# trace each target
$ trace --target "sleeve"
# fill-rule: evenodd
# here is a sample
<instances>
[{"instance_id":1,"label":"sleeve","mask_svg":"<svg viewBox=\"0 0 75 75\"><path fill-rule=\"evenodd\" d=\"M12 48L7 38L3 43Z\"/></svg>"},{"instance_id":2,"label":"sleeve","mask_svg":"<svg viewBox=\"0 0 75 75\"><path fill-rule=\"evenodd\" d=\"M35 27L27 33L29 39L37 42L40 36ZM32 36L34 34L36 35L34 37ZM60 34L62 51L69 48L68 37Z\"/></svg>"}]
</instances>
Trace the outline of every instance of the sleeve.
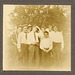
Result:
<instances>
[{"instance_id":1,"label":"sleeve","mask_svg":"<svg viewBox=\"0 0 75 75\"><path fill-rule=\"evenodd\" d=\"M44 35L42 31L40 29L39 38L44 38Z\"/></svg>"},{"instance_id":2,"label":"sleeve","mask_svg":"<svg viewBox=\"0 0 75 75\"><path fill-rule=\"evenodd\" d=\"M21 34L18 35L17 44L17 45L18 50L21 46Z\"/></svg>"},{"instance_id":3,"label":"sleeve","mask_svg":"<svg viewBox=\"0 0 75 75\"><path fill-rule=\"evenodd\" d=\"M39 33L36 34L36 38L37 40L35 41L39 43L40 42Z\"/></svg>"},{"instance_id":4,"label":"sleeve","mask_svg":"<svg viewBox=\"0 0 75 75\"><path fill-rule=\"evenodd\" d=\"M64 41L62 31L61 34L61 48L64 48Z\"/></svg>"},{"instance_id":5,"label":"sleeve","mask_svg":"<svg viewBox=\"0 0 75 75\"><path fill-rule=\"evenodd\" d=\"M50 51L53 47L53 43L52 39L49 39L50 45L49 43L50 46L48 51Z\"/></svg>"},{"instance_id":6,"label":"sleeve","mask_svg":"<svg viewBox=\"0 0 75 75\"><path fill-rule=\"evenodd\" d=\"M41 50L46 51L44 48L43 40L41 40L40 45L40 49L43 49Z\"/></svg>"},{"instance_id":7,"label":"sleeve","mask_svg":"<svg viewBox=\"0 0 75 75\"><path fill-rule=\"evenodd\" d=\"M40 31L41 30L40 27L36 26L39 30Z\"/></svg>"}]
</instances>

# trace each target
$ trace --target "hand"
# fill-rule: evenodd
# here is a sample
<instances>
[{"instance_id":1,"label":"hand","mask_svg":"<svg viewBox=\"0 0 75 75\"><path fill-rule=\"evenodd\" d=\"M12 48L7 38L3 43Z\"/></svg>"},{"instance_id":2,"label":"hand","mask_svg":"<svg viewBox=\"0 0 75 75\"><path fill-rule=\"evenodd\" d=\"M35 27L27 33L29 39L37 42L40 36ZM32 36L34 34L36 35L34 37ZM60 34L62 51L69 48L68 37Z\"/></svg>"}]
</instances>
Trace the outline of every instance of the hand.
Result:
<instances>
[{"instance_id":1,"label":"hand","mask_svg":"<svg viewBox=\"0 0 75 75\"><path fill-rule=\"evenodd\" d=\"M48 53L47 52L49 51L44 49L44 52Z\"/></svg>"},{"instance_id":2,"label":"hand","mask_svg":"<svg viewBox=\"0 0 75 75\"><path fill-rule=\"evenodd\" d=\"M18 52L21 52L21 49L18 49Z\"/></svg>"},{"instance_id":3,"label":"hand","mask_svg":"<svg viewBox=\"0 0 75 75\"><path fill-rule=\"evenodd\" d=\"M48 48L43 48L48 51L50 49Z\"/></svg>"},{"instance_id":4,"label":"hand","mask_svg":"<svg viewBox=\"0 0 75 75\"><path fill-rule=\"evenodd\" d=\"M48 53L50 51L48 50L45 52Z\"/></svg>"}]
</instances>

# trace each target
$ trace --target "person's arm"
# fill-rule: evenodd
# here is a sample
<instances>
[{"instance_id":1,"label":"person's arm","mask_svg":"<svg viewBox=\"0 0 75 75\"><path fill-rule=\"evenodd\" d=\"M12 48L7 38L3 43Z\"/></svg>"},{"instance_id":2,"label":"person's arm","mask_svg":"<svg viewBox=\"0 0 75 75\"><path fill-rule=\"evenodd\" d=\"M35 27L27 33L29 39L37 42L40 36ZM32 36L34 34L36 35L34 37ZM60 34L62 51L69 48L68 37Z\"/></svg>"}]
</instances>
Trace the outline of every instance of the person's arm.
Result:
<instances>
[{"instance_id":1,"label":"person's arm","mask_svg":"<svg viewBox=\"0 0 75 75\"><path fill-rule=\"evenodd\" d=\"M17 46L17 43L13 41L15 40L12 39L13 44L16 46Z\"/></svg>"},{"instance_id":2,"label":"person's arm","mask_svg":"<svg viewBox=\"0 0 75 75\"><path fill-rule=\"evenodd\" d=\"M35 27L39 29L39 32L41 30L40 27L37 26Z\"/></svg>"},{"instance_id":3,"label":"person's arm","mask_svg":"<svg viewBox=\"0 0 75 75\"><path fill-rule=\"evenodd\" d=\"M10 43L14 44L14 37L15 37L13 32L9 35L8 36L9 43L12 42Z\"/></svg>"},{"instance_id":4,"label":"person's arm","mask_svg":"<svg viewBox=\"0 0 75 75\"><path fill-rule=\"evenodd\" d=\"M45 50L43 40L41 40L40 45L40 49L41 49L46 52L46 48Z\"/></svg>"},{"instance_id":5,"label":"person's arm","mask_svg":"<svg viewBox=\"0 0 75 75\"><path fill-rule=\"evenodd\" d=\"M62 32L61 33L61 50L63 50L64 46L64 42Z\"/></svg>"},{"instance_id":6,"label":"person's arm","mask_svg":"<svg viewBox=\"0 0 75 75\"><path fill-rule=\"evenodd\" d=\"M44 48L41 49L46 52L48 51Z\"/></svg>"},{"instance_id":7,"label":"person's arm","mask_svg":"<svg viewBox=\"0 0 75 75\"><path fill-rule=\"evenodd\" d=\"M8 37L8 38L11 37L11 40L14 45L17 46L16 39L15 41L16 37L16 32L12 32Z\"/></svg>"},{"instance_id":8,"label":"person's arm","mask_svg":"<svg viewBox=\"0 0 75 75\"><path fill-rule=\"evenodd\" d=\"M49 49L44 48L44 46L42 42L42 46L41 46L43 51L47 52Z\"/></svg>"},{"instance_id":9,"label":"person's arm","mask_svg":"<svg viewBox=\"0 0 75 75\"><path fill-rule=\"evenodd\" d=\"M53 42L51 38L49 41L49 49L45 52L49 52L53 47Z\"/></svg>"},{"instance_id":10,"label":"person's arm","mask_svg":"<svg viewBox=\"0 0 75 75\"><path fill-rule=\"evenodd\" d=\"M53 48L48 48L50 49L46 50L46 52L48 52Z\"/></svg>"}]
</instances>

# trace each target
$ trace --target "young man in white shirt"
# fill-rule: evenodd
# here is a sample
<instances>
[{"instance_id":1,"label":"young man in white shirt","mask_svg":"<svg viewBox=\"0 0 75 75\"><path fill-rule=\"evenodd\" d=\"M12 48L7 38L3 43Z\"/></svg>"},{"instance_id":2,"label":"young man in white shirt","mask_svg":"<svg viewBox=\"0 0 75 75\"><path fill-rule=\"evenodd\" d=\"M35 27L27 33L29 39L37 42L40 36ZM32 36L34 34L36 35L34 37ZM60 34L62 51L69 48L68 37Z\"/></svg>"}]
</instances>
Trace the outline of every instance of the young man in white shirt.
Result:
<instances>
[{"instance_id":1,"label":"young man in white shirt","mask_svg":"<svg viewBox=\"0 0 75 75\"><path fill-rule=\"evenodd\" d=\"M49 63L51 52L52 52L53 44L53 43L49 36L49 32L45 31L44 34L44 38L41 40L40 44L40 48L42 51L42 56L41 60L42 58L42 63L43 65L47 65L48 61Z\"/></svg>"},{"instance_id":2,"label":"young man in white shirt","mask_svg":"<svg viewBox=\"0 0 75 75\"><path fill-rule=\"evenodd\" d=\"M26 42L27 38L27 26L25 26L24 25L23 30L20 34L19 32L18 38L17 42L18 40L17 44L18 52L19 60L20 60L26 64L27 64L27 56L28 58L27 54L28 56L28 51Z\"/></svg>"},{"instance_id":3,"label":"young man in white shirt","mask_svg":"<svg viewBox=\"0 0 75 75\"><path fill-rule=\"evenodd\" d=\"M28 28L29 32L27 34L27 39L26 43L28 44L28 49L29 53L28 62L29 66L32 66L33 65L32 61L33 63L33 58L34 60L36 63L37 66L39 63L39 51L38 42L39 42L38 38L38 34L36 33L37 29L35 26L32 30L31 28L33 28L29 26ZM34 54L36 58L34 59Z\"/></svg>"},{"instance_id":4,"label":"young man in white shirt","mask_svg":"<svg viewBox=\"0 0 75 75\"><path fill-rule=\"evenodd\" d=\"M46 32L47 30L49 32L49 36L52 40L53 36L53 30L51 25L50 24L48 28L46 28Z\"/></svg>"},{"instance_id":5,"label":"young man in white shirt","mask_svg":"<svg viewBox=\"0 0 75 75\"><path fill-rule=\"evenodd\" d=\"M53 32L52 27L53 26L49 25L49 35L51 38L52 40L53 36Z\"/></svg>"},{"instance_id":6,"label":"young man in white shirt","mask_svg":"<svg viewBox=\"0 0 75 75\"><path fill-rule=\"evenodd\" d=\"M62 32L59 32L57 26L54 26L53 29L54 30L53 35L53 50L55 58L56 59L57 57L58 60L61 59L61 51L63 51L64 46L64 42Z\"/></svg>"}]
</instances>

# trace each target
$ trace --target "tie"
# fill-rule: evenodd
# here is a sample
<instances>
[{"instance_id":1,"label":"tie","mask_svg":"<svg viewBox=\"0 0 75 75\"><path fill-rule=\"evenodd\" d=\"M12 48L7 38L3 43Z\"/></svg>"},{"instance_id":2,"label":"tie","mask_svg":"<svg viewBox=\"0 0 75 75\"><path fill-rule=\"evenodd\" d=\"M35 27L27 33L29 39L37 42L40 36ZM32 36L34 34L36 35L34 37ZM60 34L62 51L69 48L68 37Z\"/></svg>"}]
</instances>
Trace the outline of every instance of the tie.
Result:
<instances>
[{"instance_id":1,"label":"tie","mask_svg":"<svg viewBox=\"0 0 75 75\"><path fill-rule=\"evenodd\" d=\"M27 32L25 38L26 36L26 41L27 39Z\"/></svg>"},{"instance_id":2,"label":"tie","mask_svg":"<svg viewBox=\"0 0 75 75\"><path fill-rule=\"evenodd\" d=\"M34 31L34 36L36 42L36 36Z\"/></svg>"}]
</instances>

